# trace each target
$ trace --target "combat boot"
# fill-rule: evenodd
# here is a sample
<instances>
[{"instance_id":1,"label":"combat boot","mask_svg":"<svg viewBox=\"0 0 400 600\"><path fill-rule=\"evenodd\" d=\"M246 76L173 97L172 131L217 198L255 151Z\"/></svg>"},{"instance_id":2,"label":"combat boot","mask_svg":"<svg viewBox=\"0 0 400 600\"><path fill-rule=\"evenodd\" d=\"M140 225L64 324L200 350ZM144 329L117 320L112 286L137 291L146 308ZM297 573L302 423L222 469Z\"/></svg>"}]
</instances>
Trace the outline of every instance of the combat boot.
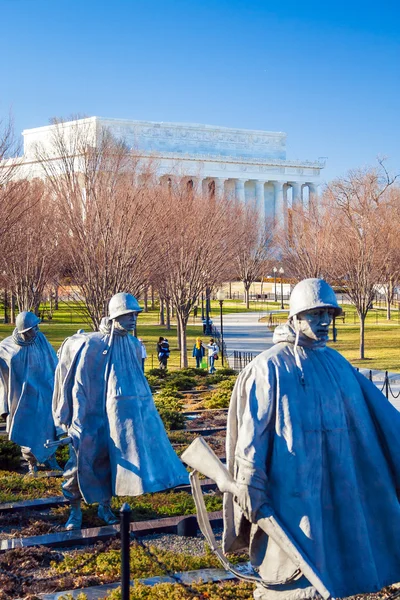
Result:
<instances>
[{"instance_id":1,"label":"combat boot","mask_svg":"<svg viewBox=\"0 0 400 600\"><path fill-rule=\"evenodd\" d=\"M119 522L119 520L116 516L111 509L110 504L109 504L103 503L105 504L99 504L98 511L98 517L103 520L106 524L111 525L115 524Z\"/></svg>"},{"instance_id":2,"label":"combat boot","mask_svg":"<svg viewBox=\"0 0 400 600\"><path fill-rule=\"evenodd\" d=\"M71 502L70 514L67 523L66 521L65 529L69 531L70 530L80 529L82 524L82 517L81 504L80 500Z\"/></svg>"},{"instance_id":3,"label":"combat boot","mask_svg":"<svg viewBox=\"0 0 400 600\"><path fill-rule=\"evenodd\" d=\"M36 477L37 475L38 467L37 469L37 464L33 462L28 462L28 474L33 477Z\"/></svg>"}]
</instances>

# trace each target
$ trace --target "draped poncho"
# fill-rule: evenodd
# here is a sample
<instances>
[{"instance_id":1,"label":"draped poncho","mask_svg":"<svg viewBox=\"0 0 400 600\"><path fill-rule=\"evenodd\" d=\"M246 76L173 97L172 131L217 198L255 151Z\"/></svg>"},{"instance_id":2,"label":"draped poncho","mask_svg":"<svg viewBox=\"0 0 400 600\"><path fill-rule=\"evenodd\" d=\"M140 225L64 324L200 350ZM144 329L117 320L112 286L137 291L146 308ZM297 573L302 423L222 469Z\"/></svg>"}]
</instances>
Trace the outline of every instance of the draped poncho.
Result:
<instances>
[{"instance_id":1,"label":"draped poncho","mask_svg":"<svg viewBox=\"0 0 400 600\"><path fill-rule=\"evenodd\" d=\"M189 482L187 472L171 446L141 367L141 350L139 341L130 335L116 331L109 348L109 333L77 334L66 340L60 351L53 402L53 411L56 424L64 427L72 439L78 462L78 481L81 493L87 503L100 502L113 496L134 496L166 489Z\"/></svg>"},{"instance_id":2,"label":"draped poncho","mask_svg":"<svg viewBox=\"0 0 400 600\"><path fill-rule=\"evenodd\" d=\"M52 398L57 357L55 352L43 334L39 330L34 339L27 342L15 330L12 336L5 338L0 344L0 414L7 414L7 430L10 440L21 446L29 447L38 461L43 462L49 458L54 452L54 448L45 449L44 444L47 439L54 440L56 432L52 415Z\"/></svg>"},{"instance_id":3,"label":"draped poncho","mask_svg":"<svg viewBox=\"0 0 400 600\"><path fill-rule=\"evenodd\" d=\"M300 346L295 350L293 331L281 332L280 342L260 355L240 374L233 392L228 419L227 444L227 466L233 475L237 474L239 464L246 483L265 490L277 515L318 570L327 586L338 597L350 596L364 592L374 592L389 584L400 581L400 508L398 497L400 486L400 414L374 385L354 369L346 359L333 349L326 347ZM226 493L224 507L224 551L249 546L252 563L267 582L281 584L292 577L296 569L284 553L254 524L249 523L230 495Z\"/></svg>"}]
</instances>

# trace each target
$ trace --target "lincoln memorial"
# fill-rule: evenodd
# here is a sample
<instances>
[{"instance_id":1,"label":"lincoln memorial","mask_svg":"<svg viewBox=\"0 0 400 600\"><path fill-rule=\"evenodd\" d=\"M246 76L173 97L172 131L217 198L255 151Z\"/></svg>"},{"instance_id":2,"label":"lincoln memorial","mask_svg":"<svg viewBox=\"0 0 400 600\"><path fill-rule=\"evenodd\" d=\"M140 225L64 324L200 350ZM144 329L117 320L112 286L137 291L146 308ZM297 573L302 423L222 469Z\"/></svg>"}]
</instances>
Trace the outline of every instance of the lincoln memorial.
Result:
<instances>
[{"instance_id":1,"label":"lincoln memorial","mask_svg":"<svg viewBox=\"0 0 400 600\"><path fill-rule=\"evenodd\" d=\"M288 208L302 203L306 205L317 193L323 161L291 160L286 158L286 133L238 129L198 124L137 121L91 117L61 124L67 135L78 127L87 127L92 132L94 143L102 128L107 128L116 138L121 139L139 155L145 157L154 157L159 178L169 183L175 180L185 181L204 192L217 195L234 194L240 201L255 201L262 217L272 217L277 221L284 220ZM37 160L36 150L38 146L49 147L56 125L49 125L23 131L24 145L24 154L22 158L22 169L26 177L43 177L43 172Z\"/></svg>"}]
</instances>

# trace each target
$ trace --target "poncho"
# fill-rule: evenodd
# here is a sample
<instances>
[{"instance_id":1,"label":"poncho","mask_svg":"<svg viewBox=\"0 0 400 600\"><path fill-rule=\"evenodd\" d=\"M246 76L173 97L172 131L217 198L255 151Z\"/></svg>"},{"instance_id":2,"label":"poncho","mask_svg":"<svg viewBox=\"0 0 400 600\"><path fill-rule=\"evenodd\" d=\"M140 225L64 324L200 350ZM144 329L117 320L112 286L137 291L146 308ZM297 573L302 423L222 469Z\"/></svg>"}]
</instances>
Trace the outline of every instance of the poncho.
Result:
<instances>
[{"instance_id":1,"label":"poncho","mask_svg":"<svg viewBox=\"0 0 400 600\"><path fill-rule=\"evenodd\" d=\"M141 350L139 341L132 336L115 331L110 349L108 345L110 335L101 332L90 334L76 334L64 342L60 350L53 401L53 411L56 424L66 428L73 441L74 448L77 454L79 488L86 503L101 502L112 496L135 496L171 488L189 482L186 470L171 446L141 367Z\"/></svg>"},{"instance_id":2,"label":"poncho","mask_svg":"<svg viewBox=\"0 0 400 600\"><path fill-rule=\"evenodd\" d=\"M350 596L364 592L374 592L389 584L400 581L400 508L398 497L400 486L400 414L374 385L356 371L344 357L331 348L298 347L296 363L293 332L288 329L281 336L281 341L260 355L242 371L234 388L228 418L227 445L227 466L235 477L239 461L243 465L247 483L266 490L276 514L318 570L328 588L338 597ZM254 524L249 523L230 494L226 494L224 501L224 551L231 551L249 545L251 561L265 581L275 584L283 583L296 573L295 567L282 551Z\"/></svg>"},{"instance_id":3,"label":"poncho","mask_svg":"<svg viewBox=\"0 0 400 600\"><path fill-rule=\"evenodd\" d=\"M55 352L43 334L39 330L33 340L25 342L15 329L12 336L5 338L0 344L0 414L7 414L7 430L10 440L21 446L29 447L37 460L44 463L54 452L54 448L45 449L44 444L47 439L55 440L56 432L52 415L52 398L57 357Z\"/></svg>"}]
</instances>

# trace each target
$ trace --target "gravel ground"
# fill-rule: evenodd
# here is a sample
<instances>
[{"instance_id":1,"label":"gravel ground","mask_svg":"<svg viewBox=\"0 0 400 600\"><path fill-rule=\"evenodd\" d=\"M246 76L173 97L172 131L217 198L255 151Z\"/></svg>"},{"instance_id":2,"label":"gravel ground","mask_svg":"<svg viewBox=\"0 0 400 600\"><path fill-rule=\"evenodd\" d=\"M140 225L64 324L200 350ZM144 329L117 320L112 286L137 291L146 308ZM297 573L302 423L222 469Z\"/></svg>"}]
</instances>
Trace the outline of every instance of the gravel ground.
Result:
<instances>
[{"instance_id":1,"label":"gravel ground","mask_svg":"<svg viewBox=\"0 0 400 600\"><path fill-rule=\"evenodd\" d=\"M165 550L169 550L176 553L183 553L194 556L202 556L206 551L206 543L202 535L200 534L196 537L184 537L172 534L153 534L155 535L146 536L141 539L154 547ZM215 533L217 541L221 541L222 530L216 530Z\"/></svg>"}]
</instances>

